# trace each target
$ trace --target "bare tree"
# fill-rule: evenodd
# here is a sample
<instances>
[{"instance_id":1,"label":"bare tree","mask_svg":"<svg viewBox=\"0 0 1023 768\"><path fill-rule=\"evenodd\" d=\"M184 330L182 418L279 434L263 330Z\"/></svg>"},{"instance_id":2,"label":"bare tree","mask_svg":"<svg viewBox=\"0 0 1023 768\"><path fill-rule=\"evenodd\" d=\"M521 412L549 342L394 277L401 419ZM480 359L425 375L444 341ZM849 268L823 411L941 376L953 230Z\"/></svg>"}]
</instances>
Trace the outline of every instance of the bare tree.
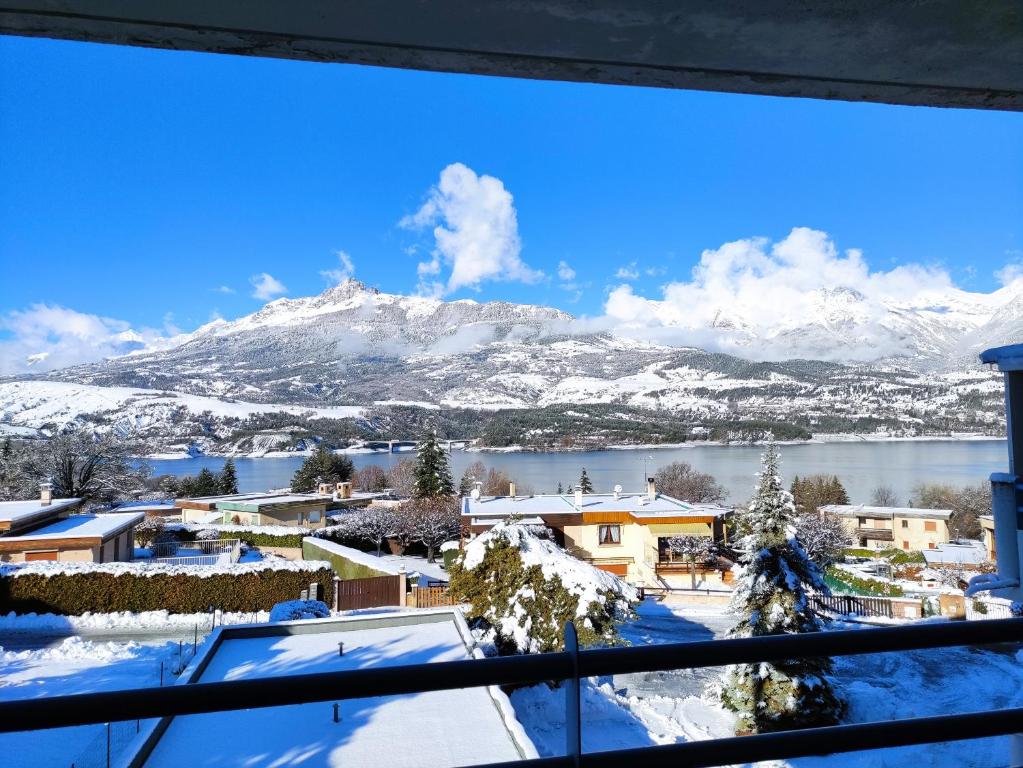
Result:
<instances>
[{"instance_id":1,"label":"bare tree","mask_svg":"<svg viewBox=\"0 0 1023 768\"><path fill-rule=\"evenodd\" d=\"M372 506L355 509L333 517L335 523L316 532L316 535L341 542L359 540L372 544L376 547L378 557L382 555L382 544L395 533L398 523L396 513L391 508Z\"/></svg>"},{"instance_id":2,"label":"bare tree","mask_svg":"<svg viewBox=\"0 0 1023 768\"><path fill-rule=\"evenodd\" d=\"M31 498L39 492L36 482L31 473L28 460L29 456L28 449L24 443L14 443L8 436L0 446L0 501L7 501Z\"/></svg>"},{"instance_id":3,"label":"bare tree","mask_svg":"<svg viewBox=\"0 0 1023 768\"><path fill-rule=\"evenodd\" d=\"M871 498L871 503L874 506L887 507L897 507L900 503L898 498L893 489L889 486L883 484L874 488Z\"/></svg>"},{"instance_id":4,"label":"bare tree","mask_svg":"<svg viewBox=\"0 0 1023 768\"><path fill-rule=\"evenodd\" d=\"M929 509L950 509L953 513L949 523L950 533L953 539L975 539L981 537L980 515L991 513L991 501L990 484L980 483L957 489L950 485L938 483L921 483L915 487L912 502L912 506Z\"/></svg>"},{"instance_id":5,"label":"bare tree","mask_svg":"<svg viewBox=\"0 0 1023 768\"><path fill-rule=\"evenodd\" d=\"M696 565L713 560L715 550L714 543L709 537L697 536L678 535L671 537L668 541L669 548L673 554L678 556L689 565L692 584L692 589L696 590Z\"/></svg>"},{"instance_id":6,"label":"bare tree","mask_svg":"<svg viewBox=\"0 0 1023 768\"><path fill-rule=\"evenodd\" d=\"M409 459L405 459L400 461L390 468L388 472L389 483L395 494L400 497L405 498L412 496L415 486L415 462Z\"/></svg>"},{"instance_id":7,"label":"bare tree","mask_svg":"<svg viewBox=\"0 0 1023 768\"><path fill-rule=\"evenodd\" d=\"M381 491L388 487L388 477L386 472L380 467L376 465L368 465L354 471L352 478L353 486L358 489L367 492L376 492Z\"/></svg>"},{"instance_id":8,"label":"bare tree","mask_svg":"<svg viewBox=\"0 0 1023 768\"><path fill-rule=\"evenodd\" d=\"M145 481L150 469L138 457L145 455L146 447L137 441L119 438L109 434L97 434L84 428L60 433L34 447L28 462L30 473L41 481L49 479L53 484L55 496L66 498L83 498L89 507L133 497L137 493L145 491Z\"/></svg>"},{"instance_id":9,"label":"bare tree","mask_svg":"<svg viewBox=\"0 0 1023 768\"><path fill-rule=\"evenodd\" d=\"M726 496L724 487L717 483L712 475L696 471L691 465L685 462L673 462L657 470L654 477L658 489L668 495L687 502L696 503L716 502L721 500Z\"/></svg>"},{"instance_id":10,"label":"bare tree","mask_svg":"<svg viewBox=\"0 0 1023 768\"><path fill-rule=\"evenodd\" d=\"M461 528L460 505L457 497L445 496L438 496L412 500L403 506L403 512L408 518L415 533L416 539L426 546L428 562L434 562L436 548L445 542L459 535Z\"/></svg>"}]
</instances>

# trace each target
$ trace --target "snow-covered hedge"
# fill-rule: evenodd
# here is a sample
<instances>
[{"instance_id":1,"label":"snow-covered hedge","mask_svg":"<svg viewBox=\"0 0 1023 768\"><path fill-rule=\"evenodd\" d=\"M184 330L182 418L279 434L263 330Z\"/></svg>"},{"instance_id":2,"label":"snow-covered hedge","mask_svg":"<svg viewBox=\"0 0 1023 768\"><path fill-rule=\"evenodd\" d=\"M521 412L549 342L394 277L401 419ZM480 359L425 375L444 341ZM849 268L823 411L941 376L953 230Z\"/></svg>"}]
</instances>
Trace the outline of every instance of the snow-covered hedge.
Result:
<instances>
[{"instance_id":1,"label":"snow-covered hedge","mask_svg":"<svg viewBox=\"0 0 1023 768\"><path fill-rule=\"evenodd\" d=\"M21 565L5 564L0 567L0 613L52 613L78 615L88 612L141 611L165 610L175 614L205 612L210 606L232 612L267 610L276 603L297 598L300 592L314 582L320 585L321 594L328 595L334 575L327 562L274 560L218 566L171 565L134 563L55 563L37 562Z\"/></svg>"},{"instance_id":2,"label":"snow-covered hedge","mask_svg":"<svg viewBox=\"0 0 1023 768\"><path fill-rule=\"evenodd\" d=\"M627 619L638 596L635 589L614 575L573 557L549 538L547 529L541 526L500 523L467 544L462 559L451 566L451 594L457 599L470 604L469 616L492 631L497 650L502 653L535 653L562 649L564 624L570 619L575 623L582 645L613 644L617 639L617 624Z\"/></svg>"},{"instance_id":3,"label":"snow-covered hedge","mask_svg":"<svg viewBox=\"0 0 1023 768\"><path fill-rule=\"evenodd\" d=\"M275 547L300 548L302 539L310 534L309 528L293 526L252 526L221 524L206 524L184 523L167 525L166 530L175 532L182 541L190 541L205 537L208 532L215 532L218 538L236 538L251 546L258 547Z\"/></svg>"}]
</instances>

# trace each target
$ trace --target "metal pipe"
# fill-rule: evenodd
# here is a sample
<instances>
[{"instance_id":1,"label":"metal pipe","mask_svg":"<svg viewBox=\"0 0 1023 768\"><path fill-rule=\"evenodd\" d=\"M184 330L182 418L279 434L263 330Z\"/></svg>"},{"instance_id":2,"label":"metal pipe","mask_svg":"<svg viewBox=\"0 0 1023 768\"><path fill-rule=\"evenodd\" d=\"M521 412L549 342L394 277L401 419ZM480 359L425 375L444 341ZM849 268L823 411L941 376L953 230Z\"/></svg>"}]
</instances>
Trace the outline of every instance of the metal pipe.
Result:
<instances>
[{"instance_id":1,"label":"metal pipe","mask_svg":"<svg viewBox=\"0 0 1023 768\"><path fill-rule=\"evenodd\" d=\"M565 720L566 744L566 755L573 759L573 764L578 767L580 757L582 753L581 730L582 725L581 716L580 684L579 665L579 649L576 629L570 619L565 625L564 634L564 642L565 652L569 655L571 666L571 674L565 682L566 715Z\"/></svg>"}]
</instances>

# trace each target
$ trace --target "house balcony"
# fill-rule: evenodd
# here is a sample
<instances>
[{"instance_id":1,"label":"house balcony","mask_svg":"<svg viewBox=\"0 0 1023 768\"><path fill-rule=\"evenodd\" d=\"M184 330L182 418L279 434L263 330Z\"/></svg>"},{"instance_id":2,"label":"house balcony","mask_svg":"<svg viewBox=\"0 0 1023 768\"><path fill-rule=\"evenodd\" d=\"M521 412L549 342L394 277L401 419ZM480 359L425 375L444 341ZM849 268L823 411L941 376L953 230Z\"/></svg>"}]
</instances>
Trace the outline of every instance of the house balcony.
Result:
<instances>
[{"instance_id":1,"label":"house balcony","mask_svg":"<svg viewBox=\"0 0 1023 768\"><path fill-rule=\"evenodd\" d=\"M869 540L890 541L894 541L893 531L891 529L865 528L857 528L856 535L857 537Z\"/></svg>"}]
</instances>

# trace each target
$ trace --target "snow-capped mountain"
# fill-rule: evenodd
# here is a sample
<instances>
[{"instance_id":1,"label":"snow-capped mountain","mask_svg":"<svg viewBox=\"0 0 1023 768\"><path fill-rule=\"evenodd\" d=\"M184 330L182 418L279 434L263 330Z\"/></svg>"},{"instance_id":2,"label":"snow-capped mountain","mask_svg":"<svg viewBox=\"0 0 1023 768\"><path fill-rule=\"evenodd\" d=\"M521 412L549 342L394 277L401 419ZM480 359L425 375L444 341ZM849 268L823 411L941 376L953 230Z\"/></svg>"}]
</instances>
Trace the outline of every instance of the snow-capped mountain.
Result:
<instances>
[{"instance_id":1,"label":"snow-capped mountain","mask_svg":"<svg viewBox=\"0 0 1023 768\"><path fill-rule=\"evenodd\" d=\"M369 425L375 415L399 403L482 412L544 410L573 416L573 406L622 407L616 418L643 419L642 413L667 414L691 424L765 420L799 424L812 431L926 430L997 430L1001 415L1000 381L969 359L983 345L1023 338L1023 294L1006 289L984 297L959 291L923 304L881 306L850 289L819 290L805 299L815 305L814 322L797 324L779 307L778 320L765 333L763 320L740 307L720 308L712 323L742 356L678 345L679 336L649 342L631 329L613 333L606 325L545 307L498 302L450 301L385 294L349 280L314 297L276 300L255 313L233 321L219 320L174 340L172 345L0 384L0 426L39 427L75 420L127 429L144 428L158 437L166 429L183 438L199 430L225 440L234 430L251 429L257 415L277 412L307 419L359 418ZM845 346L860 346L871 338L880 359L866 363L833 362ZM809 352L802 359L752 360L747 358L779 358L779 348ZM679 329L680 315L662 317L662 327ZM328 410L343 406L354 409L346 415Z\"/></svg>"}]
</instances>

